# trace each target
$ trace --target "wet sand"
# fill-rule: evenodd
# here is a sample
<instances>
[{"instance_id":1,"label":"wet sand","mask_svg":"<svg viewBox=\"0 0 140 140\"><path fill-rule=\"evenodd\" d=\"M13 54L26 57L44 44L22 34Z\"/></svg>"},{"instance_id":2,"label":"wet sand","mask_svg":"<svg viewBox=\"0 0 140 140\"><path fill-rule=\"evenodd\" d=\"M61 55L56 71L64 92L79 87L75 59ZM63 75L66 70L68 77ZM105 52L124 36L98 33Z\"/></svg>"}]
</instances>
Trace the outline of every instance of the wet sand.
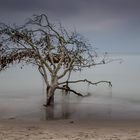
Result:
<instances>
[{"instance_id":1,"label":"wet sand","mask_svg":"<svg viewBox=\"0 0 140 140\"><path fill-rule=\"evenodd\" d=\"M51 140L102 140L140 140L140 121L136 120L135 121L131 120L68 120L57 120L37 121L24 121L13 119L12 118L8 120L1 120L0 123L0 140Z\"/></svg>"}]
</instances>

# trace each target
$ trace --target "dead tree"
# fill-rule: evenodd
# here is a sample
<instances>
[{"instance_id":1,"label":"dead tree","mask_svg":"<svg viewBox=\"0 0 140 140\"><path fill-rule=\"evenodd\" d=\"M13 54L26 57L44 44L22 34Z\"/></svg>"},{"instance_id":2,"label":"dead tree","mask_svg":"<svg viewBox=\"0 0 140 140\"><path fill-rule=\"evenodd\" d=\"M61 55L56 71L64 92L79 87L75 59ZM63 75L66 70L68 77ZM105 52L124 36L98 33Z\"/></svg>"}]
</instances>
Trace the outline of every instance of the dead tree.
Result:
<instances>
[{"instance_id":1,"label":"dead tree","mask_svg":"<svg viewBox=\"0 0 140 140\"><path fill-rule=\"evenodd\" d=\"M83 80L73 81L67 80L62 83L63 78L67 76L67 77L71 75L70 71L74 71L74 72L83 70L85 68L89 68L96 65L105 64L110 62L110 60L106 60L105 57L99 62L96 62L96 58L97 56L95 50L87 42L83 37L75 32L69 33L64 28L55 26L49 22L47 15L43 14L39 15L36 15L31 18L22 26L9 26L3 23L0 23L0 71L4 70L15 64L20 63L31 64L37 68L42 76L45 82L46 86L46 94L47 98L46 102L46 106L53 105L54 99L54 94L57 88L64 91L73 93L79 96L84 97L83 95L72 89L67 85L69 84L81 82L87 82L93 85L96 85L100 83L107 83L110 85L112 84L108 81L101 81L93 83L93 82L87 80L87 79Z\"/></svg>"}]
</instances>

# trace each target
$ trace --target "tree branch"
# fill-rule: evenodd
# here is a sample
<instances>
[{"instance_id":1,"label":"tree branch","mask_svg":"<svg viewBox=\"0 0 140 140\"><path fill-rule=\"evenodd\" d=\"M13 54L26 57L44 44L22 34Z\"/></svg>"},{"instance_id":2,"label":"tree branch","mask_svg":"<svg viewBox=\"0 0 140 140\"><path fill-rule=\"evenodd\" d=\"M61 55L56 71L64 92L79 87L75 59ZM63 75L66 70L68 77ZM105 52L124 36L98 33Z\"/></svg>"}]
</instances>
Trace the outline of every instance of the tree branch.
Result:
<instances>
[{"instance_id":1,"label":"tree branch","mask_svg":"<svg viewBox=\"0 0 140 140\"><path fill-rule=\"evenodd\" d=\"M85 96L69 88L62 87L58 87L55 89L59 89L72 92L77 95L83 97Z\"/></svg>"},{"instance_id":2,"label":"tree branch","mask_svg":"<svg viewBox=\"0 0 140 140\"><path fill-rule=\"evenodd\" d=\"M83 80L71 81L62 82L58 84L61 85L62 85L66 83L66 82L71 83L77 83L82 82L86 82L92 85L96 85L102 83L108 83L111 88L112 86L112 85L110 81L104 81L92 82L86 79Z\"/></svg>"},{"instance_id":3,"label":"tree branch","mask_svg":"<svg viewBox=\"0 0 140 140\"><path fill-rule=\"evenodd\" d=\"M38 69L40 73L44 79L45 82L48 87L49 85L47 74L44 66L43 64L39 66Z\"/></svg>"},{"instance_id":4,"label":"tree branch","mask_svg":"<svg viewBox=\"0 0 140 140\"><path fill-rule=\"evenodd\" d=\"M72 69L72 65L74 62L74 58L72 59L71 57L71 60L68 65L68 68L64 70L64 71L59 77L58 75L58 79L60 79L66 75L68 71L70 71Z\"/></svg>"}]
</instances>

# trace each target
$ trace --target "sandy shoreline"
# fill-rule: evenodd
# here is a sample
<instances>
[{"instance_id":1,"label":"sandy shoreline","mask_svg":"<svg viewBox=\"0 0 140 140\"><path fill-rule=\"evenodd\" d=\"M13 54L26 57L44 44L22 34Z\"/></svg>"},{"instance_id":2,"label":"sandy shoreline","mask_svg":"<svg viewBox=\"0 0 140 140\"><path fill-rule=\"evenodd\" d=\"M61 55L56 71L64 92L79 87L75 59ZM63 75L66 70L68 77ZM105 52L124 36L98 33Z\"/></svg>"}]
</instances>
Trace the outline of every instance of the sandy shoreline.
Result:
<instances>
[{"instance_id":1,"label":"sandy shoreline","mask_svg":"<svg viewBox=\"0 0 140 140\"><path fill-rule=\"evenodd\" d=\"M50 139L55 140L140 140L140 121L136 121L130 120L132 121L114 120L96 120L98 121L92 120L60 120L40 121L29 121L9 120L1 120L0 123L0 140L46 140Z\"/></svg>"}]
</instances>

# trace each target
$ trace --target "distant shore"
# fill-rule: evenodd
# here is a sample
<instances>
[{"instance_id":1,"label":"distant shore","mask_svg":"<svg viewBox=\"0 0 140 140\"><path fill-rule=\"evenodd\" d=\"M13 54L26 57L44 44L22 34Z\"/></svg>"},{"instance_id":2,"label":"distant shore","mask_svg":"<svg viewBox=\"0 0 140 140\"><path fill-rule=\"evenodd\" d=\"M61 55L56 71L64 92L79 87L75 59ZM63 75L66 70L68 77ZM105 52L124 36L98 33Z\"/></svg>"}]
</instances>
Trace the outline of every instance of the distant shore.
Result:
<instances>
[{"instance_id":1,"label":"distant shore","mask_svg":"<svg viewBox=\"0 0 140 140\"><path fill-rule=\"evenodd\" d=\"M59 120L39 121L22 121L14 119L10 119L8 120L0 120L0 140L50 140L48 139L55 140L106 140L140 140L140 121L134 120L136 121L130 120L68 120L70 119L63 120Z\"/></svg>"}]
</instances>

